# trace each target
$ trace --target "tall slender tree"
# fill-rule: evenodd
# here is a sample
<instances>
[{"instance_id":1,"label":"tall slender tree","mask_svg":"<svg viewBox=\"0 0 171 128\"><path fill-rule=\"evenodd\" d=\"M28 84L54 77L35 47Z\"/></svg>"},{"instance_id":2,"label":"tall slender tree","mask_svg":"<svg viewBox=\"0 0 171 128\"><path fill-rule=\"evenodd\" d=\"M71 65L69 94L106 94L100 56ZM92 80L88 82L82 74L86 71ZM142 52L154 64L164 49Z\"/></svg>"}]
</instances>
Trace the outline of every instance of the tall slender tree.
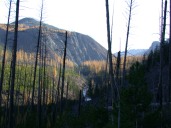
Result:
<instances>
[{"instance_id":1,"label":"tall slender tree","mask_svg":"<svg viewBox=\"0 0 171 128\"><path fill-rule=\"evenodd\" d=\"M117 58L116 71L116 83L117 87L116 85L117 93L117 101L118 115L118 128L120 128L120 120L121 114L120 110L121 112L120 108L121 110L120 103L120 99L121 101L120 97L120 93L119 89L120 85L120 80L119 76L120 72L120 59L121 61L120 57L121 59L120 55L120 51L119 50Z\"/></svg>"},{"instance_id":2,"label":"tall slender tree","mask_svg":"<svg viewBox=\"0 0 171 128\"><path fill-rule=\"evenodd\" d=\"M170 1L170 16L169 14L170 20L169 33L169 76L168 74L169 78L169 88L168 86L169 91L168 100L170 104L171 100L171 0Z\"/></svg>"},{"instance_id":3,"label":"tall slender tree","mask_svg":"<svg viewBox=\"0 0 171 128\"><path fill-rule=\"evenodd\" d=\"M161 118L161 128L163 127L163 84L162 86L163 78L163 73L162 75L163 69L163 47L165 39L166 22L167 5L167 0L165 0L164 15L164 21L161 23L163 23L162 27L163 25L161 32L162 30L161 34L162 33L161 37L160 48L160 68L159 83L159 92L160 104ZM163 11L162 12L163 14Z\"/></svg>"},{"instance_id":4,"label":"tall slender tree","mask_svg":"<svg viewBox=\"0 0 171 128\"><path fill-rule=\"evenodd\" d=\"M56 112L58 108L58 104L60 99L60 85L61 81L60 83L61 79L61 64L60 62L59 73L58 77L57 90L57 96L56 100L57 98L56 103Z\"/></svg>"},{"instance_id":5,"label":"tall slender tree","mask_svg":"<svg viewBox=\"0 0 171 128\"><path fill-rule=\"evenodd\" d=\"M120 71L120 63L121 59L120 52L119 50L117 58L116 71L116 79L118 86L120 83L119 79Z\"/></svg>"},{"instance_id":6,"label":"tall slender tree","mask_svg":"<svg viewBox=\"0 0 171 128\"><path fill-rule=\"evenodd\" d=\"M38 38L37 45L35 63L34 70L33 83L32 94L32 98L31 105L33 109L34 103L34 98L35 88L36 76L37 66L38 60L38 56L40 45L42 30L42 25L43 11L43 0L42 0L41 11L40 19L39 26Z\"/></svg>"},{"instance_id":7,"label":"tall slender tree","mask_svg":"<svg viewBox=\"0 0 171 128\"><path fill-rule=\"evenodd\" d=\"M130 30L131 20L132 16L132 12L134 0L130 0L130 2L128 6L129 6L128 22L127 27L126 39L125 50L124 56L123 69L122 82L122 86L125 86L125 82L126 70L126 66L127 52L129 38Z\"/></svg>"},{"instance_id":8,"label":"tall slender tree","mask_svg":"<svg viewBox=\"0 0 171 128\"><path fill-rule=\"evenodd\" d=\"M26 95L26 86L27 82L26 84L27 78L26 79L27 75L27 69L26 71L27 67L27 62L25 60L26 65L25 63L24 74L24 80L23 85L24 83L23 96L23 101L22 105L24 106L25 105L25 101L26 97L25 99Z\"/></svg>"},{"instance_id":9,"label":"tall slender tree","mask_svg":"<svg viewBox=\"0 0 171 128\"><path fill-rule=\"evenodd\" d=\"M20 0L17 0L16 5L16 12L15 25L14 38L14 42L12 52L12 63L11 67L12 65L11 72L11 80L10 95L10 102L9 117L9 127L12 128L14 127L13 122L14 124L14 92L15 80L16 64L16 57L17 57L16 55L17 49L18 33L18 26L19 14L19 10Z\"/></svg>"},{"instance_id":10,"label":"tall slender tree","mask_svg":"<svg viewBox=\"0 0 171 128\"><path fill-rule=\"evenodd\" d=\"M166 20L167 6L167 0L165 0L164 16L163 26L162 29L163 27L162 33L160 47L160 72L159 81L159 85L160 99L160 106L162 109L163 96L162 92L163 93L162 81L163 75L162 77L163 65L163 47L165 39L165 35L166 25Z\"/></svg>"},{"instance_id":11,"label":"tall slender tree","mask_svg":"<svg viewBox=\"0 0 171 128\"><path fill-rule=\"evenodd\" d=\"M60 108L61 114L63 113L64 101L63 99L64 87L65 73L65 67L66 55L67 41L67 37L68 35L66 30L65 39L66 39L65 42L64 47L65 45L64 50L63 63L62 76L62 83L61 96Z\"/></svg>"},{"instance_id":12,"label":"tall slender tree","mask_svg":"<svg viewBox=\"0 0 171 128\"><path fill-rule=\"evenodd\" d=\"M109 67L110 81L112 89L111 90L112 92L111 93L112 97L111 95L112 99L112 106L113 104L113 95L114 97L113 91L115 82L114 81L114 75L113 70L112 55L111 46L112 46L110 34L110 28L109 13L109 6L108 2L109 4L108 0L106 0L106 15L107 29L107 33L108 47L108 51L109 63Z\"/></svg>"},{"instance_id":13,"label":"tall slender tree","mask_svg":"<svg viewBox=\"0 0 171 128\"><path fill-rule=\"evenodd\" d=\"M38 101L37 106L38 120L38 128L41 128L41 94L42 90L41 92L42 88L41 90L42 79L42 75L41 77L42 73L42 69L41 71L42 67L40 64L39 69L39 75L38 82L39 80L38 85ZM40 46L39 53L39 59L41 63L41 58L42 54L41 50L41 46ZM41 45L41 43L39 44Z\"/></svg>"},{"instance_id":14,"label":"tall slender tree","mask_svg":"<svg viewBox=\"0 0 171 128\"><path fill-rule=\"evenodd\" d=\"M0 86L0 108L1 106L2 96L1 91L2 93L2 89L4 77L5 63L6 56L6 52L8 39L9 27L9 23L11 12L11 8L12 0L10 0L9 7L8 16L7 27L5 37L5 41L3 53L2 64L1 71Z\"/></svg>"},{"instance_id":15,"label":"tall slender tree","mask_svg":"<svg viewBox=\"0 0 171 128\"><path fill-rule=\"evenodd\" d=\"M44 54L43 67L43 94L41 95L43 95L42 99L43 105L43 110L45 110L45 100L46 86L46 61L47 53L46 40L46 36L45 34L45 39L44 50Z\"/></svg>"}]
</instances>

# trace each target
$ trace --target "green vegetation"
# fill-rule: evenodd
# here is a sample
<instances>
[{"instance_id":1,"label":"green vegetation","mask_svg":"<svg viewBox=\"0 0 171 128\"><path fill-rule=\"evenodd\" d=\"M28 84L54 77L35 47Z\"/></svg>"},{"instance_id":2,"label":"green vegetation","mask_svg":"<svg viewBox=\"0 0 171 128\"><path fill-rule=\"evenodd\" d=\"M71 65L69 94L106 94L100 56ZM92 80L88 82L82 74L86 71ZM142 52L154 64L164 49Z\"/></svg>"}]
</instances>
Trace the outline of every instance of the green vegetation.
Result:
<instances>
[{"instance_id":1,"label":"green vegetation","mask_svg":"<svg viewBox=\"0 0 171 128\"><path fill-rule=\"evenodd\" d=\"M60 66L54 66L55 62L48 62L44 69L41 64L41 60L38 65L36 76L34 107L31 107L31 99L33 75L34 68L33 67L33 62L29 63L29 58L27 54L22 51L19 55L16 68L16 76L14 92L14 112L15 116L14 125L18 128L35 128L39 127L44 128L53 128L57 127L62 128L82 127L97 128L107 128L118 127L118 100L114 100L113 110L108 110L107 107L109 106L111 98L111 89L109 81L109 75L105 68L105 62L101 61L85 62L80 68L67 66L65 74L64 103L64 111L62 115L60 112L60 103L61 83L58 79L63 76L59 71ZM154 102L154 98L159 94L154 94L149 83L148 75L153 68L159 64L159 55L160 51L156 49L155 51L151 52L148 56L141 59L130 64L126 78L127 82L127 87L119 87L120 97L120 128L140 128L138 127L147 128L158 128L161 124L161 112L158 101ZM1 127L8 127L9 115L9 101L10 69L10 63L8 57L6 60L5 71L2 95L1 116ZM163 111L162 122L164 126L169 127L171 126L170 122L171 116L170 110L171 110L170 106L164 106ZM79 93L85 85L89 87L87 94L92 100L85 103L83 95L79 100ZM40 98L41 102L40 109L38 103L38 95L39 87L41 87L41 96ZM166 67L168 64L168 55L166 54L164 59ZM23 54L28 60L24 59ZM165 46L167 52L167 43ZM121 77L119 73L119 80ZM78 105L80 101L81 106Z\"/></svg>"}]
</instances>

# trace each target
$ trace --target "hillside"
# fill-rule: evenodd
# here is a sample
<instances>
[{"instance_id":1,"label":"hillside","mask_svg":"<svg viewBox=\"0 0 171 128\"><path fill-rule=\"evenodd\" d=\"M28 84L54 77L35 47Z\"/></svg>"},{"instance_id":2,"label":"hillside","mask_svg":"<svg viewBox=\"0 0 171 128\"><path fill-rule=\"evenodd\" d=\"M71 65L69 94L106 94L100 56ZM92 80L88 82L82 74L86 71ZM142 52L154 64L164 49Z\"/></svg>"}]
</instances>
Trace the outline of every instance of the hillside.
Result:
<instances>
[{"instance_id":1,"label":"hillside","mask_svg":"<svg viewBox=\"0 0 171 128\"><path fill-rule=\"evenodd\" d=\"M108 51L92 38L90 36L86 35L76 32L68 32L67 54L67 58L72 61L78 65L85 61L96 60L102 60L106 59L107 52ZM22 49L27 52L35 52L35 51L37 44L38 30L39 26L39 22L31 18L24 18L19 21L18 45L18 50ZM46 43L50 55L52 58L55 52L59 55L63 54L60 52L62 51L64 47L65 35L65 30L60 29L47 24L43 23L42 32L43 30L43 35L42 42ZM0 41L3 45L5 38L5 25L0 24ZM12 28L14 23L10 23L11 26L9 34L8 43L8 47L10 48L12 47L13 35L13 30Z\"/></svg>"}]
</instances>

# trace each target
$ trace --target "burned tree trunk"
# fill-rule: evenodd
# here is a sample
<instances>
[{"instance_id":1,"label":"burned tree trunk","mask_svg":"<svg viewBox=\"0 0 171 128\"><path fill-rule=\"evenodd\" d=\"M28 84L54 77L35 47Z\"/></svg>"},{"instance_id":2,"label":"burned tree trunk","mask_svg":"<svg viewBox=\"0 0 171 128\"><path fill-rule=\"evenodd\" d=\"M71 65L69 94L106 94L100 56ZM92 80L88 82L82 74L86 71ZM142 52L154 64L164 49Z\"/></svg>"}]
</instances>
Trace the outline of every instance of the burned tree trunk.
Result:
<instances>
[{"instance_id":1,"label":"burned tree trunk","mask_svg":"<svg viewBox=\"0 0 171 128\"><path fill-rule=\"evenodd\" d=\"M2 64L1 71L0 86L0 106L1 108L2 97L2 93L1 95L3 83L4 77L5 63L6 55L6 51L8 39L9 27L9 23L11 12L11 8L12 0L10 0L9 9L8 15L7 28L5 36L5 41L3 53Z\"/></svg>"},{"instance_id":2,"label":"burned tree trunk","mask_svg":"<svg viewBox=\"0 0 171 128\"><path fill-rule=\"evenodd\" d=\"M65 65L66 55L67 41L67 30L66 32L66 36L65 34L66 38L64 51L63 64L62 77L62 83L61 96L60 109L61 115L63 112L64 103L63 96L64 90L64 86L65 72Z\"/></svg>"},{"instance_id":3,"label":"burned tree trunk","mask_svg":"<svg viewBox=\"0 0 171 128\"><path fill-rule=\"evenodd\" d=\"M60 98L60 86L61 72L61 63L60 65L59 74L58 79L57 88L57 92L56 105L56 113L58 109L59 104L58 106Z\"/></svg>"},{"instance_id":4,"label":"burned tree trunk","mask_svg":"<svg viewBox=\"0 0 171 128\"><path fill-rule=\"evenodd\" d=\"M14 124L14 92L15 80L16 64L16 55L17 49L18 33L18 26L19 12L19 8L20 0L17 0L16 5L16 13L15 26L14 37L14 41L12 53L12 63L11 67L12 65L11 70L11 80L10 95L10 101L9 116L9 127L12 128L14 127L13 122Z\"/></svg>"},{"instance_id":5,"label":"burned tree trunk","mask_svg":"<svg viewBox=\"0 0 171 128\"><path fill-rule=\"evenodd\" d=\"M126 37L125 51L124 57L123 68L122 82L122 86L125 86L125 82L126 70L126 66L127 52L128 42L130 30L130 26L132 14L133 2L133 0L130 1L129 10L128 23Z\"/></svg>"},{"instance_id":6,"label":"burned tree trunk","mask_svg":"<svg viewBox=\"0 0 171 128\"><path fill-rule=\"evenodd\" d=\"M170 1L170 26L169 30L170 28L169 39L169 85L168 90L169 88L168 92L169 90L168 95L168 101L170 104L171 100L171 0Z\"/></svg>"},{"instance_id":7,"label":"burned tree trunk","mask_svg":"<svg viewBox=\"0 0 171 128\"><path fill-rule=\"evenodd\" d=\"M163 65L163 46L165 39L165 35L166 23L166 19L167 5L167 0L165 2L164 16L164 20L162 33L160 47L160 69L159 84L159 91L160 95L159 93L160 97L160 105L161 109L162 107L163 102L162 104L163 101L163 92L162 81L163 75L162 77Z\"/></svg>"},{"instance_id":8,"label":"burned tree trunk","mask_svg":"<svg viewBox=\"0 0 171 128\"><path fill-rule=\"evenodd\" d=\"M117 85L120 85L120 80L119 76L120 72L120 64L121 60L120 51L118 53L117 59L116 72L116 77Z\"/></svg>"},{"instance_id":9,"label":"burned tree trunk","mask_svg":"<svg viewBox=\"0 0 171 128\"><path fill-rule=\"evenodd\" d=\"M163 127L163 85L162 84L163 80L162 82L163 77L163 73L162 75L163 69L163 47L165 39L165 34L166 24L166 20L167 6L167 0L165 0L164 16L164 20L162 30L161 29L162 33L161 37L160 50L160 68L159 83L159 89L158 87L159 91L159 95L160 103L161 119L161 128Z\"/></svg>"},{"instance_id":10,"label":"burned tree trunk","mask_svg":"<svg viewBox=\"0 0 171 128\"><path fill-rule=\"evenodd\" d=\"M113 91L114 85L115 84L114 81L114 79L113 66L112 59L111 44L112 44L110 38L111 40L110 33L110 26L109 15L109 11L108 0L106 0L106 13L107 27L107 32L108 46L108 50L109 64L109 72L110 76L111 90L112 104L113 106L113 95L114 97Z\"/></svg>"},{"instance_id":11,"label":"burned tree trunk","mask_svg":"<svg viewBox=\"0 0 171 128\"><path fill-rule=\"evenodd\" d=\"M38 60L38 56L40 44L41 37L42 27L42 22L43 8L43 3L42 1L41 13L39 27L38 39L37 44L36 57L34 70L33 83L32 94L31 105L33 110L34 102L34 98L35 88L36 76L37 66Z\"/></svg>"},{"instance_id":12,"label":"burned tree trunk","mask_svg":"<svg viewBox=\"0 0 171 128\"><path fill-rule=\"evenodd\" d=\"M46 43L45 45L45 53L43 66L44 70L43 68L43 100L42 100L44 108L45 108L45 93L46 91L45 92L46 88L45 85L46 87L46 79L45 81L46 77L46 53L47 55L46 48Z\"/></svg>"}]
</instances>

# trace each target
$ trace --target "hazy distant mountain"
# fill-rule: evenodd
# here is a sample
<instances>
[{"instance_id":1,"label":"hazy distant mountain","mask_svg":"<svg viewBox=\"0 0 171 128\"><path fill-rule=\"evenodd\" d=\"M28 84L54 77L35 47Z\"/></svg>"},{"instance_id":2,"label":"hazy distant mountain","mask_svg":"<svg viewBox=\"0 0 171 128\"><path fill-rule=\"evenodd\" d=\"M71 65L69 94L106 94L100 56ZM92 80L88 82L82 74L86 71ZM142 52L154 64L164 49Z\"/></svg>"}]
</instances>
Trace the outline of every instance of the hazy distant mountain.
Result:
<instances>
[{"instance_id":1,"label":"hazy distant mountain","mask_svg":"<svg viewBox=\"0 0 171 128\"><path fill-rule=\"evenodd\" d=\"M149 49L134 49L128 50L127 56L141 56L145 54L147 55L148 54L152 51L153 51L157 48L159 48L160 44L160 42L158 41L154 41L153 43L152 41L151 47L150 45ZM122 51L121 54L121 56L124 56L124 51ZM117 56L117 53L113 54L116 56Z\"/></svg>"},{"instance_id":2,"label":"hazy distant mountain","mask_svg":"<svg viewBox=\"0 0 171 128\"><path fill-rule=\"evenodd\" d=\"M76 64L80 64L85 61L94 60L102 60L106 59L107 54L107 50L103 47L100 44L90 37L86 35L80 33L74 32L68 32L68 36L67 41L68 39L67 48L67 58L76 63ZM39 26L39 22L31 18L24 18L19 21L20 26L19 24L18 41L18 49L22 49L27 52L35 52L37 44L38 30ZM43 36L44 43L45 41L51 54L55 53L62 54L61 51L63 51L64 47L65 35L65 30L60 29L50 25L43 23L43 33L47 33ZM0 27L0 42L4 44L5 33L5 29L2 29L2 27ZM12 47L13 39L13 31L12 29L9 33L9 37L8 46L10 48ZM15 23L11 23L12 26Z\"/></svg>"},{"instance_id":3,"label":"hazy distant mountain","mask_svg":"<svg viewBox=\"0 0 171 128\"><path fill-rule=\"evenodd\" d=\"M159 50L160 45L160 42L158 41L154 41L151 45L149 49L145 52L145 54L149 54L150 52L155 50L157 47Z\"/></svg>"},{"instance_id":4,"label":"hazy distant mountain","mask_svg":"<svg viewBox=\"0 0 171 128\"><path fill-rule=\"evenodd\" d=\"M128 50L127 55L128 56L141 56L145 54L147 50L148 49L130 49L132 50ZM125 52L123 50L121 53L121 56L124 56ZM118 53L113 54L116 56L117 56Z\"/></svg>"}]
</instances>

